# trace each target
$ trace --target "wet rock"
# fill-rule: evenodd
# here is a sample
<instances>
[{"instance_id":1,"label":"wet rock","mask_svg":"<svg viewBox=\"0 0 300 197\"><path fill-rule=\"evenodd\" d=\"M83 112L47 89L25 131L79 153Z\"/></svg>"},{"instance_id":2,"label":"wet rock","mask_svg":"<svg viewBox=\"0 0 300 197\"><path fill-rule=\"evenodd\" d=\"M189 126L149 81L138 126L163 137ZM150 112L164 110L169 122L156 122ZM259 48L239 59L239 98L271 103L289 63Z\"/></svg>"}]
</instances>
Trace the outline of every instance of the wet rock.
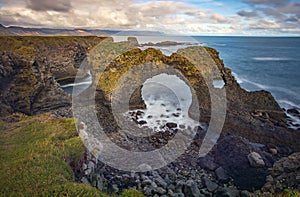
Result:
<instances>
[{"instance_id":1,"label":"wet rock","mask_svg":"<svg viewBox=\"0 0 300 197\"><path fill-rule=\"evenodd\" d=\"M145 113L141 111L137 111L136 114L137 116L141 116Z\"/></svg>"},{"instance_id":2,"label":"wet rock","mask_svg":"<svg viewBox=\"0 0 300 197\"><path fill-rule=\"evenodd\" d=\"M287 113L294 116L300 117L300 112L296 109L289 109L288 108Z\"/></svg>"},{"instance_id":3,"label":"wet rock","mask_svg":"<svg viewBox=\"0 0 300 197\"><path fill-rule=\"evenodd\" d=\"M261 156L261 155L256 152L251 152L247 157L249 162L252 167L261 167L265 166L265 163Z\"/></svg>"},{"instance_id":4,"label":"wet rock","mask_svg":"<svg viewBox=\"0 0 300 197\"><path fill-rule=\"evenodd\" d=\"M166 126L170 129L177 128L177 124L175 123L174 123L170 122L172 123L167 123Z\"/></svg>"},{"instance_id":5,"label":"wet rock","mask_svg":"<svg viewBox=\"0 0 300 197\"><path fill-rule=\"evenodd\" d=\"M179 117L181 115L178 113L173 113L172 115L175 117Z\"/></svg>"},{"instance_id":6,"label":"wet rock","mask_svg":"<svg viewBox=\"0 0 300 197\"><path fill-rule=\"evenodd\" d=\"M143 120L141 121L139 121L138 124L143 125L147 124L147 122Z\"/></svg>"}]
</instances>

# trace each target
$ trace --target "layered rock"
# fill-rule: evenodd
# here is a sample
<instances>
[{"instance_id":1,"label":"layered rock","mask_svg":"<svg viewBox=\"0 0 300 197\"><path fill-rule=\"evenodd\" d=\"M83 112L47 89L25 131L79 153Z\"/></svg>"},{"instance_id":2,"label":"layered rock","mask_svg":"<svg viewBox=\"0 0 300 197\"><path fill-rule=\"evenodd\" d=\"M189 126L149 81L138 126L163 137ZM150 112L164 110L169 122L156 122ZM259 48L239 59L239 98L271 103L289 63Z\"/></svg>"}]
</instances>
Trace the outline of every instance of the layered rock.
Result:
<instances>
[{"instance_id":1,"label":"layered rock","mask_svg":"<svg viewBox=\"0 0 300 197\"><path fill-rule=\"evenodd\" d=\"M63 92L57 81L74 80L79 67L86 55L89 48L99 43L104 38L90 37L4 37L0 37L0 76L1 86L0 84L1 96L0 102L1 108L1 112L0 116L4 116L16 112L21 112L28 115L32 115L56 110L57 116L72 115L70 110L71 104L71 98ZM83 71L82 76L86 75Z\"/></svg>"}]
</instances>

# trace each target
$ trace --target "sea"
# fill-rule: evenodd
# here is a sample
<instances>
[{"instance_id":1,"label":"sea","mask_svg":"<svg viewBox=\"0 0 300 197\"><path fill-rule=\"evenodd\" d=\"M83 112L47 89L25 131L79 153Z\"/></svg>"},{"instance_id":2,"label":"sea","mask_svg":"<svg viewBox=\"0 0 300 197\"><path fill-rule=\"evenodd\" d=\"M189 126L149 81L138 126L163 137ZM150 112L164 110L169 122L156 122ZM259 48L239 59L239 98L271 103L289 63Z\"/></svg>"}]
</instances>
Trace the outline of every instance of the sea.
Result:
<instances>
[{"instance_id":1,"label":"sea","mask_svg":"<svg viewBox=\"0 0 300 197\"><path fill-rule=\"evenodd\" d=\"M192 45L198 45L211 47L217 49L219 52L220 57L224 62L225 66L231 69L238 83L245 89L249 91L262 90L266 90L272 93L276 100L283 109L295 109L300 111L300 37L243 37L221 36L196 36L192 37L180 36L156 37L151 36L139 36L137 38L140 44L151 42L156 43L163 41L169 41L184 42L184 45L172 46L156 46L153 48L159 48L165 55L170 55L178 49ZM297 129L300 127L300 118L289 114L287 114L295 126L292 128ZM115 42L125 40L128 38L123 36L113 37ZM84 81L84 85L83 90L89 84ZM67 87L70 94L72 84ZM144 49L150 46L140 48Z\"/></svg>"}]
</instances>

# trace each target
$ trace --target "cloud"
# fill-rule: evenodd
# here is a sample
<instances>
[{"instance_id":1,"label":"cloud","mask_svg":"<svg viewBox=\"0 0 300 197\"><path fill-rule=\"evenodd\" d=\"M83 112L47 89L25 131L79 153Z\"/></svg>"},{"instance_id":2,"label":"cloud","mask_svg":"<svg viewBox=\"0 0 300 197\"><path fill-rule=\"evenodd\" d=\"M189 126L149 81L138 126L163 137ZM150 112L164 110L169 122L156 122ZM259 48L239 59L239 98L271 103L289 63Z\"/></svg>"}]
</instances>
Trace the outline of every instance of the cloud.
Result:
<instances>
[{"instance_id":1,"label":"cloud","mask_svg":"<svg viewBox=\"0 0 300 197\"><path fill-rule=\"evenodd\" d=\"M244 17L251 18L259 16L257 12L253 11L241 11L237 12L238 15Z\"/></svg>"},{"instance_id":2,"label":"cloud","mask_svg":"<svg viewBox=\"0 0 300 197\"><path fill-rule=\"evenodd\" d=\"M250 28L255 29L280 29L280 25L275 21L261 20L259 20L258 23L255 23L250 26Z\"/></svg>"},{"instance_id":3,"label":"cloud","mask_svg":"<svg viewBox=\"0 0 300 197\"><path fill-rule=\"evenodd\" d=\"M222 15L218 14L214 14L211 16L211 20L212 19L219 23L226 23L228 20Z\"/></svg>"},{"instance_id":4,"label":"cloud","mask_svg":"<svg viewBox=\"0 0 300 197\"><path fill-rule=\"evenodd\" d=\"M276 6L285 5L289 3L291 1L287 0L245 0L246 3L254 5L271 5Z\"/></svg>"},{"instance_id":5,"label":"cloud","mask_svg":"<svg viewBox=\"0 0 300 197\"><path fill-rule=\"evenodd\" d=\"M75 28L83 28L145 30L162 31L167 33L202 34L238 34L250 31L264 32L270 30L278 31L282 28L287 30L300 28L299 22L300 14L298 8L300 4L290 2L283 4L281 0L241 0L248 3L242 7L246 10L237 10L231 6L217 7L216 4L220 1L212 0L185 0L181 1L177 0L158 0L154 1L146 0L66 0L62 1L56 0L0 0L0 23L7 25L27 26L34 27Z\"/></svg>"},{"instance_id":6,"label":"cloud","mask_svg":"<svg viewBox=\"0 0 300 197\"><path fill-rule=\"evenodd\" d=\"M52 11L63 12L67 12L71 10L72 6L71 7L71 2L68 0L62 0L64 1L58 0L29 0L25 3L27 3L27 7L33 10L38 11Z\"/></svg>"}]
</instances>

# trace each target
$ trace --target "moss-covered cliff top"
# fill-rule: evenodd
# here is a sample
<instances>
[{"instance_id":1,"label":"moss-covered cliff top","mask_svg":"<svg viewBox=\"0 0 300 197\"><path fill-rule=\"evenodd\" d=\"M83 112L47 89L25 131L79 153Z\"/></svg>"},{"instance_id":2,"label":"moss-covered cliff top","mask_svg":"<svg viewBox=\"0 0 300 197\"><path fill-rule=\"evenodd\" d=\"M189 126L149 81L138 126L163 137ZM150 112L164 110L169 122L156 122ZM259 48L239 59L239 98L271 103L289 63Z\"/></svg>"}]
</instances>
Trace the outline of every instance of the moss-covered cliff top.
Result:
<instances>
[{"instance_id":1,"label":"moss-covered cliff top","mask_svg":"<svg viewBox=\"0 0 300 197\"><path fill-rule=\"evenodd\" d=\"M32 58L38 55L46 55L51 52L61 53L60 49L67 45L78 44L86 45L90 47L94 46L100 42L104 39L104 37L88 36L0 36L0 52L6 51L15 53L20 56L26 58Z\"/></svg>"}]
</instances>

